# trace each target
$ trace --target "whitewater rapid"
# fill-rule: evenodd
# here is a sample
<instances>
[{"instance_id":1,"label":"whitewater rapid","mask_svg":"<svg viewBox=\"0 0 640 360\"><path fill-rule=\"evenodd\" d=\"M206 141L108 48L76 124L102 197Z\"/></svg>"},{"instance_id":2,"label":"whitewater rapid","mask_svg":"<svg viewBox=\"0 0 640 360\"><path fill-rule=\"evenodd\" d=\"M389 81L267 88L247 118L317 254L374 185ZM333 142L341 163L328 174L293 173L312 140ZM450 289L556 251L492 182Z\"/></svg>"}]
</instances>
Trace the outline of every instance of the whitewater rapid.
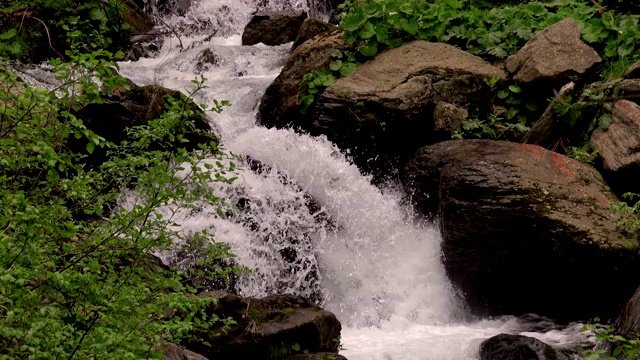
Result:
<instances>
[{"instance_id":1,"label":"whitewater rapid","mask_svg":"<svg viewBox=\"0 0 640 360\"><path fill-rule=\"evenodd\" d=\"M415 220L411 207L404 203L401 191L393 187L379 189L350 162L348 157L324 137L312 137L285 129L269 129L255 125L256 110L262 94L284 66L291 44L272 47L261 45L241 46L240 33L260 2L263 8L309 10L303 0L203 0L196 1L187 15L167 17L164 21L182 31L181 38L166 38L158 54L137 61L119 63L121 74L139 85L156 84L188 93L195 89L191 81L197 76L207 77L207 87L195 95L196 103L211 103L213 99L228 100L232 104L219 114L210 114L210 120L226 151L256 159L269 168L260 175L245 168L238 171L238 182L228 187L216 184L231 208L240 203L250 205L239 218L222 218L212 209L182 214L178 221L186 233L208 228L217 240L229 243L239 263L255 271L240 280L237 291L244 296L262 296L278 293L295 294L317 299L323 307L335 313L343 325L342 342L345 348L341 353L351 360L453 360L476 359L479 343L490 336L502 333L521 333L536 337L550 344L563 346L588 341L587 335L579 332L579 324L560 328L542 319L509 317L471 321L465 317L463 304L446 277L440 254L440 236L436 225ZM206 67L198 66L198 59L205 49L215 54L219 61ZM296 244L294 268L282 254L292 243ZM309 207L309 198L313 199L315 207Z\"/></svg>"}]
</instances>

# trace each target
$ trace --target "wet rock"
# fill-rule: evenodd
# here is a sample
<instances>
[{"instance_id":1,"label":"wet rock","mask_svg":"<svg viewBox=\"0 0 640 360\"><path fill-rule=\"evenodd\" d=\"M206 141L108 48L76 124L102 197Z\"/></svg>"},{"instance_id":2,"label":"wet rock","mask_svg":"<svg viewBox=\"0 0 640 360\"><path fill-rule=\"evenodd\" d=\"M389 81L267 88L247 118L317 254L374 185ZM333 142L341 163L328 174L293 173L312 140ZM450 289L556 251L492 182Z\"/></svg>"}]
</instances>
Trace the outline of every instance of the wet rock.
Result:
<instances>
[{"instance_id":1,"label":"wet rock","mask_svg":"<svg viewBox=\"0 0 640 360\"><path fill-rule=\"evenodd\" d=\"M342 33L320 37L304 43L293 51L289 57L286 64L280 74L266 90L260 102L257 122L263 126L281 128L293 126L301 118L308 118L301 115L298 102L299 88L303 76L316 70L329 65L332 60L331 54L336 50L345 50L347 46L342 39Z\"/></svg>"},{"instance_id":2,"label":"wet rock","mask_svg":"<svg viewBox=\"0 0 640 360\"><path fill-rule=\"evenodd\" d=\"M197 354L193 352L171 343L167 343L163 345L163 353L162 360L207 360L207 358L201 355Z\"/></svg>"},{"instance_id":3,"label":"wet rock","mask_svg":"<svg viewBox=\"0 0 640 360\"><path fill-rule=\"evenodd\" d=\"M398 48L387 50L359 67L356 73L338 80L321 94L317 102L313 121L300 120L296 125L314 135L323 134L342 149L351 149L355 163L367 173L383 176L396 166L396 159L409 157L419 147L436 141L434 129L443 125L443 117L437 126L434 122L434 115L443 115L443 106L436 109L438 102L446 102L460 109L458 118L465 112L481 116L492 112L492 91L485 80L496 77L502 79L506 76L501 70L477 57L447 44L413 41Z\"/></svg>"},{"instance_id":4,"label":"wet rock","mask_svg":"<svg viewBox=\"0 0 640 360\"><path fill-rule=\"evenodd\" d=\"M156 5L157 10L159 14L163 16L170 15L174 15L181 16L185 15L191 6L191 0L157 0Z\"/></svg>"},{"instance_id":5,"label":"wet rock","mask_svg":"<svg viewBox=\"0 0 640 360\"><path fill-rule=\"evenodd\" d=\"M569 360L569 358L538 339L519 335L500 334L492 337L486 340L481 343L479 352L480 360Z\"/></svg>"},{"instance_id":6,"label":"wet rock","mask_svg":"<svg viewBox=\"0 0 640 360\"><path fill-rule=\"evenodd\" d=\"M574 19L568 18L557 23L538 33L521 49L515 55L508 58L505 64L506 70L513 75L514 80L523 84L542 83L565 83L570 76L583 75L601 60L596 51L587 45L580 39L581 29Z\"/></svg>"},{"instance_id":7,"label":"wet rock","mask_svg":"<svg viewBox=\"0 0 640 360\"><path fill-rule=\"evenodd\" d=\"M285 11L277 12L259 12L255 14L245 28L242 37L242 45L252 45L260 43L272 46L279 45L294 41L304 21L307 17L307 14L303 12Z\"/></svg>"},{"instance_id":8,"label":"wet rock","mask_svg":"<svg viewBox=\"0 0 640 360\"><path fill-rule=\"evenodd\" d=\"M572 159L536 146L489 140L459 140L444 142L422 148L402 169L400 179L422 214L438 218L443 240L442 248L446 272L454 285L462 292L472 312L480 315L533 313L561 320L584 320L598 316L604 319L613 317L640 283L624 275L637 272L640 265L637 252L637 243L631 236L616 229L617 217L610 212L610 202L619 200L611 192L597 171ZM588 301L584 301L583 290L594 283L607 283L607 291L590 293Z\"/></svg>"},{"instance_id":9,"label":"wet rock","mask_svg":"<svg viewBox=\"0 0 640 360\"><path fill-rule=\"evenodd\" d=\"M128 139L126 128L146 124L159 117L166 111L167 95L177 100L184 96L181 92L154 85L149 86L137 87L128 90L124 90L110 96L103 96L102 103L93 103L85 106L76 112L76 116L81 119L87 128L108 141L118 143ZM181 147L194 148L201 143L208 143L217 139L211 132L211 128L204 112L190 100L185 108L193 112L186 120L193 121L195 131L185 128L176 128L176 134L183 131L189 143L180 145ZM106 160L106 149L96 148L89 158L89 166L97 166ZM73 151L85 153L86 139L77 140L71 139L71 147Z\"/></svg>"},{"instance_id":10,"label":"wet rock","mask_svg":"<svg viewBox=\"0 0 640 360\"><path fill-rule=\"evenodd\" d=\"M603 174L616 193L621 194L640 191L640 185L637 180L640 176L640 105L626 100L619 100L614 105L611 116L611 123L607 129L597 128L593 133L591 139L592 146L597 150L602 162Z\"/></svg>"},{"instance_id":11,"label":"wet rock","mask_svg":"<svg viewBox=\"0 0 640 360\"><path fill-rule=\"evenodd\" d=\"M637 61L628 68L625 72L624 77L630 79L640 79L640 61Z\"/></svg>"},{"instance_id":12,"label":"wet rock","mask_svg":"<svg viewBox=\"0 0 640 360\"><path fill-rule=\"evenodd\" d=\"M434 121L434 131L437 138L443 140L451 138L451 134L456 130L460 130L462 122L468 117L468 111L465 109L443 101L438 101L435 106L433 117Z\"/></svg>"},{"instance_id":13,"label":"wet rock","mask_svg":"<svg viewBox=\"0 0 640 360\"><path fill-rule=\"evenodd\" d=\"M218 306L212 306L206 310L207 314L215 314L221 317L231 317L238 323L230 326L227 331L223 332L220 325L207 329L197 329L181 344L190 350L204 355L209 358L222 359L266 359L270 357L274 348L298 344L300 351L338 353L338 344L336 340L340 336L341 326L335 315L302 298L288 295L272 296L260 299L250 298L245 299L223 292L209 292L201 295L219 299ZM212 346L203 345L202 341L208 341Z\"/></svg>"},{"instance_id":14,"label":"wet rock","mask_svg":"<svg viewBox=\"0 0 640 360\"><path fill-rule=\"evenodd\" d=\"M558 121L555 109L557 105L552 101L545 110L543 114L540 118L525 135L522 140L523 143L538 145L548 149L557 147L560 142L563 138L567 139L574 130L565 120ZM575 83L571 82L561 88L557 96L569 94L573 95L575 90Z\"/></svg>"},{"instance_id":15,"label":"wet rock","mask_svg":"<svg viewBox=\"0 0 640 360\"><path fill-rule=\"evenodd\" d=\"M285 360L348 360L344 356L334 353L311 353L307 354L300 354L292 356L285 358Z\"/></svg>"},{"instance_id":16,"label":"wet rock","mask_svg":"<svg viewBox=\"0 0 640 360\"><path fill-rule=\"evenodd\" d=\"M295 40L291 50L293 51L303 43L319 35L331 32L337 28L336 26L315 18L306 18L302 24Z\"/></svg>"},{"instance_id":17,"label":"wet rock","mask_svg":"<svg viewBox=\"0 0 640 360\"><path fill-rule=\"evenodd\" d=\"M131 37L131 44L130 48L126 50L125 61L136 61L144 57L151 57L158 52L162 45L162 42L164 38L164 33L159 29L152 29L145 34L135 35Z\"/></svg>"},{"instance_id":18,"label":"wet rock","mask_svg":"<svg viewBox=\"0 0 640 360\"><path fill-rule=\"evenodd\" d=\"M344 3L344 0L307 0L307 5L310 10L310 16L315 18L332 19L337 13L337 9L340 4Z\"/></svg>"},{"instance_id":19,"label":"wet rock","mask_svg":"<svg viewBox=\"0 0 640 360\"><path fill-rule=\"evenodd\" d=\"M640 288L638 288L625 306L619 317L616 320L614 326L616 333L628 339L632 339L635 338L640 330Z\"/></svg>"},{"instance_id":20,"label":"wet rock","mask_svg":"<svg viewBox=\"0 0 640 360\"><path fill-rule=\"evenodd\" d=\"M223 60L219 54L215 53L210 49L204 49L197 57L195 68L198 73L201 73L205 71L209 71L210 69L219 66Z\"/></svg>"}]
</instances>

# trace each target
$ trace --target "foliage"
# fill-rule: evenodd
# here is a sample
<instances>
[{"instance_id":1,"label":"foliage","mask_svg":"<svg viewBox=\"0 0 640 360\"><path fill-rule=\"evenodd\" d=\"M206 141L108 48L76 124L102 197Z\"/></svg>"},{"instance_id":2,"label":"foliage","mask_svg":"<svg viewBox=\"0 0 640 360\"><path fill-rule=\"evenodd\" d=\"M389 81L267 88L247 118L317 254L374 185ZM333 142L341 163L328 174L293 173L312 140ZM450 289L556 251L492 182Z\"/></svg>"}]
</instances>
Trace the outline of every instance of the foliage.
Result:
<instances>
[{"instance_id":1,"label":"foliage","mask_svg":"<svg viewBox=\"0 0 640 360\"><path fill-rule=\"evenodd\" d=\"M640 194L632 193L625 193L622 198L628 202L621 201L611 205L611 211L614 213L618 213L623 215L616 225L620 228L624 228L634 235L634 239L637 239L638 233L640 229Z\"/></svg>"},{"instance_id":2,"label":"foliage","mask_svg":"<svg viewBox=\"0 0 640 360\"><path fill-rule=\"evenodd\" d=\"M372 56L386 47L398 47L407 41L416 39L450 43L487 59L502 59L518 50L538 32L559 21L570 17L575 19L583 27L583 39L597 47L607 63L638 56L640 33L637 16L616 14L613 10L600 14L592 2L576 0L542 1L529 1L514 5L504 5L496 7L482 1L466 0L461 1L453 0L428 1L416 0L362 0L349 2L344 8L344 13L341 17L341 26L345 29L344 41L355 46L362 55Z\"/></svg>"},{"instance_id":3,"label":"foliage","mask_svg":"<svg viewBox=\"0 0 640 360\"><path fill-rule=\"evenodd\" d=\"M598 152L596 149L592 149L589 145L584 145L583 147L579 147L569 146L565 148L566 155L580 162L591 165L593 166L598 156Z\"/></svg>"},{"instance_id":4,"label":"foliage","mask_svg":"<svg viewBox=\"0 0 640 360\"><path fill-rule=\"evenodd\" d=\"M611 348L608 347L589 351L585 351L582 355L586 360L615 360L619 359L634 360L640 359L640 339L636 338L628 339L620 335L616 334L614 329L610 327L597 323L585 325L582 331L592 331L595 335L597 343L611 344Z\"/></svg>"},{"instance_id":5,"label":"foliage","mask_svg":"<svg viewBox=\"0 0 640 360\"><path fill-rule=\"evenodd\" d=\"M270 359L276 360L283 359L296 354L301 353L308 353L308 349L301 352L301 347L299 343L295 343L291 344L282 343L277 346L271 346L270 351Z\"/></svg>"},{"instance_id":6,"label":"foliage","mask_svg":"<svg viewBox=\"0 0 640 360\"><path fill-rule=\"evenodd\" d=\"M329 65L329 69L324 67L310 73L304 75L300 84L299 89L301 94L298 100L301 113L305 114L321 93L328 87L334 84L338 78L349 76L357 70L359 64L353 52L336 50L331 55L333 59Z\"/></svg>"},{"instance_id":7,"label":"foliage","mask_svg":"<svg viewBox=\"0 0 640 360\"><path fill-rule=\"evenodd\" d=\"M120 144L110 143L88 130L72 111L85 104L100 101L99 88L91 79L99 78L105 91L114 86L127 87L115 71L118 66L107 61L111 54L99 50L86 54L69 51L70 63L55 62L55 70L63 84L55 92L32 88L20 82L8 67L0 66L0 359L45 358L160 358L162 342L178 341L195 328L205 329L216 321L228 326L233 320L207 316L204 310L214 300L190 295L197 290L185 284L181 274L158 265L148 254L160 250L170 250L175 238L193 238L214 259L230 257L227 246L214 242L208 233L182 234L175 222L176 213L205 205L222 206L222 201L208 184L213 181L231 182L234 165L215 143L201 144L193 151L186 150L185 131L195 131L186 97L172 101L166 112L157 120L128 130L130 139ZM84 160L98 147L107 149L108 160L96 169L85 169ZM68 150L71 139L86 140L86 153L73 153ZM204 86L202 79L196 82L196 91ZM220 111L222 103L217 103L213 111Z\"/></svg>"},{"instance_id":8,"label":"foliage","mask_svg":"<svg viewBox=\"0 0 640 360\"><path fill-rule=\"evenodd\" d=\"M95 49L106 49L113 50L123 43L126 35L126 26L123 15L123 5L122 0L82 0L0 0L0 53L23 61L38 62L50 57L64 58L64 53L70 46L67 35L70 31L71 37Z\"/></svg>"}]
</instances>

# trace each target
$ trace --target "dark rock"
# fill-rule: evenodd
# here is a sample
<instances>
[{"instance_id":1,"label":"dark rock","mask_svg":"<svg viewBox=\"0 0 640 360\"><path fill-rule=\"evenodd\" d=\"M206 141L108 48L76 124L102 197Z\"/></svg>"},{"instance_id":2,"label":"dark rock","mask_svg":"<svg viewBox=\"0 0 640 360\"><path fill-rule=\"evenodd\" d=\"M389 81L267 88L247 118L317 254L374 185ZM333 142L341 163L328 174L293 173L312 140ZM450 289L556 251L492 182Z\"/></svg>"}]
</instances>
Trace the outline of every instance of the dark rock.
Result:
<instances>
[{"instance_id":1,"label":"dark rock","mask_svg":"<svg viewBox=\"0 0 640 360\"><path fill-rule=\"evenodd\" d=\"M468 117L468 111L465 109L443 101L438 101L435 106L433 117L434 123L434 132L439 140L451 139L451 135L455 130L460 130L462 122Z\"/></svg>"},{"instance_id":2,"label":"dark rock","mask_svg":"<svg viewBox=\"0 0 640 360\"><path fill-rule=\"evenodd\" d=\"M232 317L238 323L232 326L224 333L220 325L207 329L195 329L190 337L181 344L191 350L211 358L220 359L266 359L270 357L273 349L277 347L298 344L301 352L305 349L309 352L328 352L337 353L338 344L335 340L340 336L341 325L333 314L302 298L287 295L266 297L261 299L249 298L245 299L223 292L210 292L201 295L219 299L218 306L213 306L206 310L208 314L215 314L221 317ZM203 345L201 341L208 341L212 346Z\"/></svg>"},{"instance_id":3,"label":"dark rock","mask_svg":"<svg viewBox=\"0 0 640 360\"><path fill-rule=\"evenodd\" d=\"M628 192L640 192L640 185L637 181L640 177L640 105L626 100L619 100L614 105L611 116L611 123L607 129L597 128L593 133L591 139L592 146L597 150L602 161L603 173L609 184L616 193L621 194Z\"/></svg>"},{"instance_id":4,"label":"dark rock","mask_svg":"<svg viewBox=\"0 0 640 360\"><path fill-rule=\"evenodd\" d=\"M640 332L640 288L638 288L625 306L619 317L617 319L614 325L616 333L628 339L635 339L639 330Z\"/></svg>"},{"instance_id":5,"label":"dark rock","mask_svg":"<svg viewBox=\"0 0 640 360\"><path fill-rule=\"evenodd\" d=\"M624 96L628 96L630 101L640 104L640 78L638 79L625 79L620 82L619 87L621 92Z\"/></svg>"},{"instance_id":6,"label":"dark rock","mask_svg":"<svg viewBox=\"0 0 640 360\"><path fill-rule=\"evenodd\" d=\"M196 71L200 73L211 70L210 68L219 66L222 60L221 56L214 52L210 49L204 49L197 57L197 61L195 67Z\"/></svg>"},{"instance_id":7,"label":"dark rock","mask_svg":"<svg viewBox=\"0 0 640 360\"><path fill-rule=\"evenodd\" d=\"M129 0L125 0L120 3L123 7L123 14L125 22L128 26L131 33L135 35L145 33L150 31L154 28L155 23L151 16L150 16L144 12L144 8L139 6L135 1Z\"/></svg>"},{"instance_id":8,"label":"dark rock","mask_svg":"<svg viewBox=\"0 0 640 360\"><path fill-rule=\"evenodd\" d=\"M570 76L583 75L601 60L596 51L587 45L580 39L581 29L574 19L568 18L557 23L538 33L521 49L515 55L508 58L505 64L506 70L513 75L514 80L523 84L542 83L566 83Z\"/></svg>"},{"instance_id":9,"label":"dark rock","mask_svg":"<svg viewBox=\"0 0 640 360\"><path fill-rule=\"evenodd\" d=\"M480 360L569 360L564 354L558 352L550 346L539 340L534 338L518 335L501 334L492 337L486 340L481 343L479 352Z\"/></svg>"},{"instance_id":10,"label":"dark rock","mask_svg":"<svg viewBox=\"0 0 640 360\"><path fill-rule=\"evenodd\" d=\"M190 351L171 343L167 343L163 345L163 355L162 360L209 360L203 356Z\"/></svg>"},{"instance_id":11,"label":"dark rock","mask_svg":"<svg viewBox=\"0 0 640 360\"><path fill-rule=\"evenodd\" d=\"M156 4L157 12L158 10L159 15L168 15L172 14L175 15L180 16L184 16L191 6L191 0L158 0Z\"/></svg>"},{"instance_id":12,"label":"dark rock","mask_svg":"<svg viewBox=\"0 0 640 360\"><path fill-rule=\"evenodd\" d=\"M442 101L454 105L464 111L481 116L492 112L492 91L485 80L489 78L504 78L504 72L479 58L447 44L413 41L396 48L385 51L361 66L356 73L338 80L321 94L317 102L313 122L300 119L296 125L314 135L323 134L342 149L350 149L355 163L365 172L384 177L389 171L397 166L396 159L409 157L419 147L436 141L434 133L434 112L441 116L441 109L436 109L436 104Z\"/></svg>"},{"instance_id":13,"label":"dark rock","mask_svg":"<svg viewBox=\"0 0 640 360\"><path fill-rule=\"evenodd\" d=\"M337 9L340 4L344 3L344 0L307 0L307 4L310 12L310 16L317 18L332 19L337 13Z\"/></svg>"},{"instance_id":14,"label":"dark rock","mask_svg":"<svg viewBox=\"0 0 640 360\"><path fill-rule=\"evenodd\" d=\"M342 39L342 32L329 36L325 36L308 41L293 51L280 74L266 90L260 102L257 123L269 127L283 128L292 126L301 118L309 118L301 115L298 102L299 88L303 76L318 69L329 65L332 60L331 54L336 50L345 50L347 46Z\"/></svg>"},{"instance_id":15,"label":"dark rock","mask_svg":"<svg viewBox=\"0 0 640 360\"><path fill-rule=\"evenodd\" d=\"M583 320L598 316L604 319L612 318L640 283L625 275L639 271L637 243L631 236L616 229L617 216L610 212L610 203L618 200L611 192L597 171L572 159L536 146L489 140L459 140L444 142L422 148L402 169L401 180L421 213L438 218L443 240L442 245L445 268L453 284L461 290L472 312L478 315L535 313L561 320ZM595 283L606 283L608 291L590 292L589 301L584 301L583 290Z\"/></svg>"},{"instance_id":16,"label":"dark rock","mask_svg":"<svg viewBox=\"0 0 640 360\"><path fill-rule=\"evenodd\" d=\"M640 79L640 61L637 61L628 68L625 72L624 77L630 79Z\"/></svg>"},{"instance_id":17,"label":"dark rock","mask_svg":"<svg viewBox=\"0 0 640 360\"><path fill-rule=\"evenodd\" d=\"M337 28L336 26L315 18L306 18L300 28L292 46L292 51L299 47L303 43L319 35L331 32Z\"/></svg>"},{"instance_id":18,"label":"dark rock","mask_svg":"<svg viewBox=\"0 0 640 360\"><path fill-rule=\"evenodd\" d=\"M279 12L259 12L255 14L245 28L242 37L242 45L252 45L260 43L272 46L279 45L294 41L302 25L303 21L307 18L307 14L303 12L283 11Z\"/></svg>"},{"instance_id":19,"label":"dark rock","mask_svg":"<svg viewBox=\"0 0 640 360\"><path fill-rule=\"evenodd\" d=\"M292 356L285 358L285 360L348 360L344 356L334 353L311 353L307 354L300 354Z\"/></svg>"},{"instance_id":20,"label":"dark rock","mask_svg":"<svg viewBox=\"0 0 640 360\"><path fill-rule=\"evenodd\" d=\"M130 48L126 50L125 61L136 61L144 57L150 57L157 53L161 49L164 34L157 28L151 30L144 34L135 35L130 38L131 44Z\"/></svg>"},{"instance_id":21,"label":"dark rock","mask_svg":"<svg viewBox=\"0 0 640 360\"><path fill-rule=\"evenodd\" d=\"M177 100L185 96L178 91L172 90L158 86L152 85L125 90L110 96L104 96L101 103L94 103L87 105L76 112L76 116L83 121L84 125L98 135L111 142L118 143L128 139L126 129L135 126L147 124L149 121L157 119L166 109L167 102L165 97L169 96ZM204 112L190 100L186 108L194 113L185 120L193 121L195 130L204 131L202 133L188 129L184 126L176 130L176 134L183 131L189 143L179 145L191 149L196 148L197 144L215 141L216 137L211 132L211 128ZM106 160L106 150L97 147L89 159L90 167L97 166ZM78 141L71 139L71 151L85 153L86 140L82 139ZM180 144L176 143L176 147Z\"/></svg>"},{"instance_id":22,"label":"dark rock","mask_svg":"<svg viewBox=\"0 0 640 360\"><path fill-rule=\"evenodd\" d=\"M548 149L557 147L560 142L570 136L569 134L574 130L566 121L558 121L555 109L557 105L552 101L548 106L540 118L525 135L522 141L524 143L538 145ZM568 94L573 95L575 88L575 83L571 82L561 88L558 94L561 96Z\"/></svg>"}]
</instances>

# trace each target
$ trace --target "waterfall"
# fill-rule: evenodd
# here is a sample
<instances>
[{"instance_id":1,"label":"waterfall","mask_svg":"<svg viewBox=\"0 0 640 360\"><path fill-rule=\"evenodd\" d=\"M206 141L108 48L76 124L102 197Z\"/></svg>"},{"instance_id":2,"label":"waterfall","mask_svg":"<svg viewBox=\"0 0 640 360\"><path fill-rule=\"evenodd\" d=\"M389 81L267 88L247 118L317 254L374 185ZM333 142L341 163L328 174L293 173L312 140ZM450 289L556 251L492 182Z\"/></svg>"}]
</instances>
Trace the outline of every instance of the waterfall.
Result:
<instances>
[{"instance_id":1,"label":"waterfall","mask_svg":"<svg viewBox=\"0 0 640 360\"><path fill-rule=\"evenodd\" d=\"M441 261L440 236L436 224L417 221L398 187L378 188L351 163L348 157L324 137L313 137L285 129L269 129L255 125L256 109L262 94L284 66L291 44L272 47L261 45L241 46L240 34L255 10L295 9L326 17L328 0L312 1L313 8L304 0L194 0L188 11L180 16L171 13L162 20L178 29L181 39L167 37L157 55L134 62L120 62L121 74L139 85L158 84L185 92L193 91L192 81L196 75L206 76L208 87L195 95L196 103L211 103L212 99L229 100L231 104L222 113L210 115L211 123L226 150L256 160L238 170L238 181L230 185L215 184L226 202L228 216L219 216L216 209L205 208L181 214L176 221L186 233L207 229L220 241L230 244L238 263L254 270L237 281L236 291L243 296L263 296L273 294L295 294L314 300L337 315L343 326L344 355L350 359L439 360L476 359L479 342L488 337L503 332L527 332L551 344L568 344L585 339L576 331L576 326L538 333L539 319L507 317L467 322L464 318L463 306L448 280ZM197 63L204 51L218 59L207 67ZM147 6L157 10L157 0L148 0Z\"/></svg>"}]
</instances>

